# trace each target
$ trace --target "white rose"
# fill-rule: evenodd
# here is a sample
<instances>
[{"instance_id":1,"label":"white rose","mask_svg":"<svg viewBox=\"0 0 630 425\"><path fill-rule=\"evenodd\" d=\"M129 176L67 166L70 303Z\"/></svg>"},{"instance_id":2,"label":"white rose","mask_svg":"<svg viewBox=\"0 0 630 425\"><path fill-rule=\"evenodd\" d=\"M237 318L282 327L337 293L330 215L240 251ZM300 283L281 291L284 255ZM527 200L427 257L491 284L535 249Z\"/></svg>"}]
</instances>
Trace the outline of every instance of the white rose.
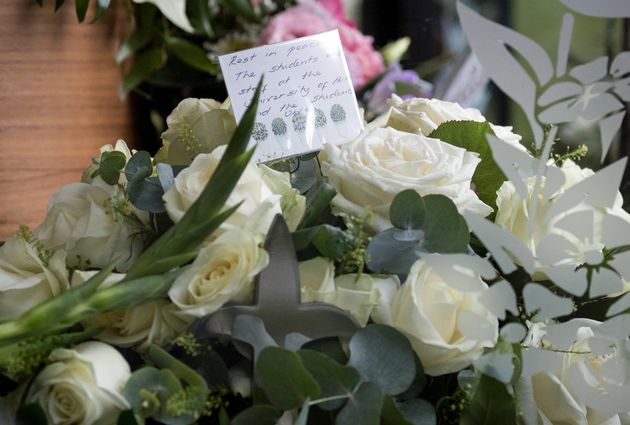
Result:
<instances>
[{"instance_id":1,"label":"white rose","mask_svg":"<svg viewBox=\"0 0 630 425\"><path fill-rule=\"evenodd\" d=\"M222 104L212 99L187 98L181 101L166 119L168 129L161 135L163 146L155 156L156 162L165 162L176 165L189 165L197 154L211 152L218 146L228 144L236 128L236 120L229 109L230 105L228 100Z\"/></svg>"},{"instance_id":2,"label":"white rose","mask_svg":"<svg viewBox=\"0 0 630 425\"><path fill-rule=\"evenodd\" d=\"M169 292L170 299L182 310L183 316L191 318L201 317L216 311L229 301L243 303L251 301L253 293L253 278L268 264L269 258L267 252L259 246L256 236L245 230L236 228L222 234L219 238L203 247L189 269L183 272L175 281Z\"/></svg>"},{"instance_id":3,"label":"white rose","mask_svg":"<svg viewBox=\"0 0 630 425\"><path fill-rule=\"evenodd\" d=\"M382 316L374 317L375 321L393 326L407 336L414 350L418 355L427 374L434 376L456 372L468 366L483 353L484 349L495 345L498 337L498 320L479 302L481 292L462 292L452 286L433 270L429 261L422 259L414 263L406 280L393 297L390 307L391 317ZM475 275L478 280L480 288L488 288L475 271L470 270L471 275ZM475 328L475 336L468 330Z\"/></svg>"},{"instance_id":4,"label":"white rose","mask_svg":"<svg viewBox=\"0 0 630 425\"><path fill-rule=\"evenodd\" d=\"M241 205L227 220L222 223L215 233L217 235L231 228L245 228L265 235L275 215L281 213L280 196L272 193L265 183L259 170L253 163L249 163L243 172L234 189L226 202L225 209L232 207L242 201ZM220 146L211 153L198 155L189 167L181 171L175 178L175 182L163 197L168 215L175 223L179 221L201 193L217 167L225 150L226 146Z\"/></svg>"},{"instance_id":5,"label":"white rose","mask_svg":"<svg viewBox=\"0 0 630 425\"><path fill-rule=\"evenodd\" d=\"M327 156L322 165L322 170L338 193L331 203L334 210L360 216L366 208L372 211L371 230L378 232L390 227L389 216L389 207L394 197L402 190L413 189L421 195L434 194L442 194L452 199L460 212L467 210L485 216L491 213L492 209L481 201L471 188L471 179L480 160L476 154L425 136L403 132L390 128L378 128L349 143L340 146L326 145Z\"/></svg>"},{"instance_id":6,"label":"white rose","mask_svg":"<svg viewBox=\"0 0 630 425\"><path fill-rule=\"evenodd\" d=\"M480 111L474 108L463 108L459 104L435 99L416 98L407 100L403 100L394 94L389 102L391 106L388 118L387 125L402 131L421 134L427 136L441 124L448 121L467 121L486 122L485 118ZM521 136L512 132L512 127L500 126L488 123L497 137L525 152L525 147L520 144Z\"/></svg>"},{"instance_id":7,"label":"white rose","mask_svg":"<svg viewBox=\"0 0 630 425\"><path fill-rule=\"evenodd\" d=\"M334 278L334 266L333 262L322 257L317 257L299 263L299 268L301 288L301 299L302 303L313 302L325 302L336 306L350 313L361 326L366 326L370 316L379 302L379 289L381 284L386 285L381 281L387 281L392 278L378 278L365 274L346 274Z\"/></svg>"},{"instance_id":8,"label":"white rose","mask_svg":"<svg viewBox=\"0 0 630 425\"><path fill-rule=\"evenodd\" d=\"M50 363L40 372L31 385L27 397L27 402L38 402L45 412L50 425L116 425L118 413L130 407L122 395L122 391L130 375L130 368L123 356L113 348L103 343L90 341L82 343L71 349L56 348L49 356Z\"/></svg>"},{"instance_id":9,"label":"white rose","mask_svg":"<svg viewBox=\"0 0 630 425\"><path fill-rule=\"evenodd\" d=\"M96 179L92 184L82 183L69 184L53 195L49 203L48 212L45 220L33 233L48 249L63 249L68 252L67 263L69 267L88 268L103 268L116 258L119 262L116 270L125 271L141 252L144 246L143 225L135 214L122 189L107 185L100 179Z\"/></svg>"},{"instance_id":10,"label":"white rose","mask_svg":"<svg viewBox=\"0 0 630 425\"><path fill-rule=\"evenodd\" d=\"M603 396L602 383L610 383L610 379L604 375L608 369L605 364L611 357L593 354L589 341L598 339L592 330L601 324L593 320L583 319L574 319L564 324L570 326L574 323L579 325L573 343L570 347L562 347L566 352L556 354L562 357L561 367L556 370L541 372L529 377L522 377L515 389L517 399L524 408L523 414L526 425L541 423L551 425L618 425L626 423L622 418L626 418L627 414L618 415L608 414L594 408L595 400L582 398L585 385ZM543 338L538 345L543 342L550 349L554 348Z\"/></svg>"},{"instance_id":11,"label":"white rose","mask_svg":"<svg viewBox=\"0 0 630 425\"><path fill-rule=\"evenodd\" d=\"M535 271L533 278L537 280L546 279L545 271L549 265L561 264L578 265L585 262L587 256L595 252L600 252L604 247L602 240L602 228L604 217L608 214L615 215L630 223L630 215L621 208L623 200L619 191L612 209L596 208L583 203L547 219L547 214L557 198L568 189L593 174L591 169L582 169L570 160L565 160L560 169L565 178L564 184L557 192L547 199L544 198L545 180L543 176L538 193L534 193L536 177L530 177L525 180L528 190L527 199L523 200L516 190L512 182L508 181L504 182L497 192L497 213L495 219L495 223L506 229L527 247L537 258ZM592 211L592 222L584 224L593 231L588 239L582 239L566 230L557 227L557 223L564 218L580 211ZM560 235L570 243L571 247L565 246L554 248L556 242L551 242L554 235ZM537 203L536 215L531 217L530 210L534 198ZM529 235L528 223L531 219L534 231ZM551 252L553 257L547 258Z\"/></svg>"},{"instance_id":12,"label":"white rose","mask_svg":"<svg viewBox=\"0 0 630 425\"><path fill-rule=\"evenodd\" d=\"M292 232L296 230L304 215L306 206L306 198L301 195L299 191L291 186L290 174L286 172L282 172L274 170L264 164L260 164L259 167L262 176L266 184L274 194L282 196L280 202L282 213L287 223L288 228Z\"/></svg>"},{"instance_id":13,"label":"white rose","mask_svg":"<svg viewBox=\"0 0 630 425\"><path fill-rule=\"evenodd\" d=\"M37 245L37 241L27 241L31 236L24 234L18 234L5 242L0 248L0 320L9 320L17 317L39 304L58 295L69 287L68 274L66 267L66 253L61 250L51 253L46 251Z\"/></svg>"},{"instance_id":14,"label":"white rose","mask_svg":"<svg viewBox=\"0 0 630 425\"><path fill-rule=\"evenodd\" d=\"M179 335L184 332L189 323L177 316L178 308L167 300L159 299L132 308L120 309L107 312L94 317L84 323L91 328L102 328L103 330L98 334L94 338L116 346L125 347L133 347L139 351L144 351L153 343L160 345L170 342ZM71 285L75 286L83 283L98 272L92 271L85 272L75 271L72 277ZM111 286L124 278L125 274L111 273L99 288L105 288Z\"/></svg>"}]
</instances>

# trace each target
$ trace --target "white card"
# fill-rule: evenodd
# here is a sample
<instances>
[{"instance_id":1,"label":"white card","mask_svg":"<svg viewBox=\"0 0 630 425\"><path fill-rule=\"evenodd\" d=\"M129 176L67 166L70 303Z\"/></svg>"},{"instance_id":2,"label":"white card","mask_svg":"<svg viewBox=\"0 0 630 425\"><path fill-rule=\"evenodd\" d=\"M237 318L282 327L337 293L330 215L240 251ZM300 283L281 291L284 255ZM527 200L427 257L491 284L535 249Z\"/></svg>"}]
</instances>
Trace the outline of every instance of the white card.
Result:
<instances>
[{"instance_id":1,"label":"white card","mask_svg":"<svg viewBox=\"0 0 630 425\"><path fill-rule=\"evenodd\" d=\"M264 73L264 82L260 98L256 122L249 147L258 144L254 157L255 162L264 162L320 150L325 143L339 144L358 136L362 130L363 124L337 30L315 35L227 54L219 57L221 67L236 119L240 120L250 103L259 80Z\"/></svg>"}]
</instances>

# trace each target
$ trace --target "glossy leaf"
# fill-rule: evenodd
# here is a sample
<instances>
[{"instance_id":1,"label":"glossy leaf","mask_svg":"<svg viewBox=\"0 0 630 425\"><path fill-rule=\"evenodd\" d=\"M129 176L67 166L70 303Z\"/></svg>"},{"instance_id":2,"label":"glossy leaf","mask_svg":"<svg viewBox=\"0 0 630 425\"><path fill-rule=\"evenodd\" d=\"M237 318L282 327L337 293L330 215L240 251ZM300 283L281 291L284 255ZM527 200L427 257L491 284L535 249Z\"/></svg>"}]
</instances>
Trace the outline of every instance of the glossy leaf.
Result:
<instances>
[{"instance_id":1,"label":"glossy leaf","mask_svg":"<svg viewBox=\"0 0 630 425\"><path fill-rule=\"evenodd\" d=\"M256 364L256 376L268 399L276 406L284 410L299 408L307 398L317 398L320 393L320 388L317 382L305 367L298 355L288 350L276 347L267 347L261 353Z\"/></svg>"},{"instance_id":2,"label":"glossy leaf","mask_svg":"<svg viewBox=\"0 0 630 425\"><path fill-rule=\"evenodd\" d=\"M414 190L408 189L397 194L392 201L389 212L390 222L396 227L400 229L419 229L423 223L425 212L425 206L422 197Z\"/></svg>"},{"instance_id":3,"label":"glossy leaf","mask_svg":"<svg viewBox=\"0 0 630 425\"><path fill-rule=\"evenodd\" d=\"M343 366L321 353L313 350L300 350L298 353L305 367L315 379L319 385L321 390L320 398L333 397L343 395L351 395L360 380L360 376L356 369L347 366ZM342 406L345 400L341 399L318 404L319 407L325 410L333 410Z\"/></svg>"},{"instance_id":4,"label":"glossy leaf","mask_svg":"<svg viewBox=\"0 0 630 425\"><path fill-rule=\"evenodd\" d=\"M468 151L478 153L481 161L477 166L472 181L475 185L479 198L485 203L496 210L496 192L506 179L505 176L493 158L492 151L488 142L487 135L495 135L490 126L487 122L463 121L450 121L442 124L431 133L429 137L436 138L455 146L465 149Z\"/></svg>"},{"instance_id":5,"label":"glossy leaf","mask_svg":"<svg viewBox=\"0 0 630 425\"><path fill-rule=\"evenodd\" d=\"M381 410L383 402L383 393L377 384L370 382L363 382L358 387L346 404L338 414L335 425L354 425L358 424L365 425L379 425Z\"/></svg>"},{"instance_id":6,"label":"glossy leaf","mask_svg":"<svg viewBox=\"0 0 630 425\"><path fill-rule=\"evenodd\" d=\"M428 251L438 253L449 253L466 252L470 237L468 227L463 217L459 214L455 205L447 196L434 194L423 197L426 208L426 213L422 228L425 234L423 244Z\"/></svg>"},{"instance_id":7,"label":"glossy leaf","mask_svg":"<svg viewBox=\"0 0 630 425\"><path fill-rule=\"evenodd\" d=\"M219 72L219 68L218 64L211 62L206 51L196 44L182 38L172 37L168 37L166 40L166 45L168 52L193 68L215 75Z\"/></svg>"},{"instance_id":8,"label":"glossy leaf","mask_svg":"<svg viewBox=\"0 0 630 425\"><path fill-rule=\"evenodd\" d=\"M350 359L348 365L356 368L359 372L363 381L376 383L385 394L392 395L400 394L410 386L416 376L415 361L415 355L407 338L392 327L373 324L358 331L352 338L349 345L350 349Z\"/></svg>"},{"instance_id":9,"label":"glossy leaf","mask_svg":"<svg viewBox=\"0 0 630 425\"><path fill-rule=\"evenodd\" d=\"M162 65L162 50L158 48L154 48L139 55L135 60L128 74L124 78L122 88L123 95L125 96L144 81L156 70Z\"/></svg>"},{"instance_id":10,"label":"glossy leaf","mask_svg":"<svg viewBox=\"0 0 630 425\"><path fill-rule=\"evenodd\" d=\"M460 425L492 425L497 424L508 425L512 425L516 424L516 412L514 400L508 391L506 385L486 375L482 375L476 391L468 406L463 412L460 421Z\"/></svg>"},{"instance_id":11,"label":"glossy leaf","mask_svg":"<svg viewBox=\"0 0 630 425\"><path fill-rule=\"evenodd\" d=\"M304 216L298 228L300 229L315 225L323 212L328 206L337 193L333 186L329 184L326 180L323 179L318 181L315 185L308 190L305 195L306 199L306 207Z\"/></svg>"}]
</instances>

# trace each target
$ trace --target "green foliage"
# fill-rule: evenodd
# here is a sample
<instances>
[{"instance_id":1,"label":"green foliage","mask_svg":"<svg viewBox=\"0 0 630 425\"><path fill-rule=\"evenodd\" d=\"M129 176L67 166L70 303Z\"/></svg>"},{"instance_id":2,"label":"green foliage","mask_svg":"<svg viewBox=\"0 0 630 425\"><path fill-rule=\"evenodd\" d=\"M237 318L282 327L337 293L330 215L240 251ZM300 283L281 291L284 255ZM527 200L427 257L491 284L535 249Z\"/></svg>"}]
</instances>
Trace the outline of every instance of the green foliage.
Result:
<instances>
[{"instance_id":1,"label":"green foliage","mask_svg":"<svg viewBox=\"0 0 630 425\"><path fill-rule=\"evenodd\" d=\"M283 411L271 405L255 405L240 412L231 421L231 425L275 425L277 421L282 415Z\"/></svg>"},{"instance_id":2,"label":"green foliage","mask_svg":"<svg viewBox=\"0 0 630 425\"><path fill-rule=\"evenodd\" d=\"M439 139L450 144L479 154L481 161L478 165L472 179L477 191L479 198L485 203L496 210L496 192L505 180L505 176L493 158L491 150L487 140L487 135L495 135L488 122L464 121L450 121L442 124L429 135L429 137Z\"/></svg>"},{"instance_id":3,"label":"green foliage","mask_svg":"<svg viewBox=\"0 0 630 425\"><path fill-rule=\"evenodd\" d=\"M18 420L20 424L37 425L46 425L48 424L46 416L44 411L41 406L37 403L31 403L21 407L18 411L17 416Z\"/></svg>"},{"instance_id":4,"label":"green foliage","mask_svg":"<svg viewBox=\"0 0 630 425\"><path fill-rule=\"evenodd\" d=\"M298 228L300 229L316 225L322 214L328 206L337 193L333 186L328 183L325 179L321 179L305 193L306 201L306 207L304 216Z\"/></svg>"},{"instance_id":5,"label":"green foliage","mask_svg":"<svg viewBox=\"0 0 630 425\"><path fill-rule=\"evenodd\" d=\"M89 6L90 0L75 0L75 10L78 22L84 22L86 14ZM92 22L98 20L101 16L109 7L111 0L96 0L96 5L95 14ZM55 0L55 4L54 11L57 12L65 2L65 0ZM35 0L37 4L41 7L43 6L43 0Z\"/></svg>"},{"instance_id":6,"label":"green foliage","mask_svg":"<svg viewBox=\"0 0 630 425\"><path fill-rule=\"evenodd\" d=\"M100 158L99 164L98 173L105 182L110 185L115 185L118 183L121 170L125 167L127 160L124 154L118 151L112 151L108 152L103 152Z\"/></svg>"},{"instance_id":7,"label":"green foliage","mask_svg":"<svg viewBox=\"0 0 630 425\"><path fill-rule=\"evenodd\" d=\"M305 249L311 245L323 256L335 260L341 258L353 248L357 242L351 234L337 227L327 224L323 224L315 226L301 229L293 233L293 239L295 244L296 250L300 251Z\"/></svg>"},{"instance_id":8,"label":"green foliage","mask_svg":"<svg viewBox=\"0 0 630 425\"><path fill-rule=\"evenodd\" d=\"M249 0L222 0L222 2L226 7L230 11L237 16L239 16L253 22L258 22L260 19L256 14Z\"/></svg>"},{"instance_id":9,"label":"green foliage","mask_svg":"<svg viewBox=\"0 0 630 425\"><path fill-rule=\"evenodd\" d=\"M131 31L129 35L121 44L116 55L116 62L120 64L130 57L134 53L148 45L154 37L154 31L156 27L157 19L158 9L149 4L135 4L135 16L133 16Z\"/></svg>"},{"instance_id":10,"label":"green foliage","mask_svg":"<svg viewBox=\"0 0 630 425\"><path fill-rule=\"evenodd\" d=\"M423 198L425 202L426 209L426 213L422 228L424 232L424 247L431 252L448 253L465 252L469 241L469 230L464 218L459 214L455 205L449 198L443 195L428 195Z\"/></svg>"},{"instance_id":11,"label":"green foliage","mask_svg":"<svg viewBox=\"0 0 630 425\"><path fill-rule=\"evenodd\" d=\"M414 190L409 189L401 192L393 199L389 212L390 220L393 226L399 229L407 230L414 229L418 229L422 226L424 219L426 207L422 197Z\"/></svg>"},{"instance_id":12,"label":"green foliage","mask_svg":"<svg viewBox=\"0 0 630 425\"><path fill-rule=\"evenodd\" d=\"M516 410L514 400L508 391L506 385L486 375L482 375L480 381L474 394L467 407L462 414L460 421L460 425L492 425L497 424L508 425L512 425L516 424Z\"/></svg>"},{"instance_id":13,"label":"green foliage","mask_svg":"<svg viewBox=\"0 0 630 425\"><path fill-rule=\"evenodd\" d=\"M129 92L138 86L152 74L156 70L163 64L163 52L161 48L153 48L142 53L137 56L128 74L124 76L122 87L122 93L123 97L127 96Z\"/></svg>"},{"instance_id":14,"label":"green foliage","mask_svg":"<svg viewBox=\"0 0 630 425\"><path fill-rule=\"evenodd\" d=\"M336 420L336 425L352 425L356 424L369 425L379 425L380 421L380 414L383 402L383 393L377 384L370 382L362 382L351 395L346 404L339 413Z\"/></svg>"},{"instance_id":15,"label":"green foliage","mask_svg":"<svg viewBox=\"0 0 630 425\"><path fill-rule=\"evenodd\" d=\"M219 70L219 66L209 60L207 52L196 44L183 38L173 37L168 37L166 40L166 47L168 52L193 68L215 75Z\"/></svg>"}]
</instances>

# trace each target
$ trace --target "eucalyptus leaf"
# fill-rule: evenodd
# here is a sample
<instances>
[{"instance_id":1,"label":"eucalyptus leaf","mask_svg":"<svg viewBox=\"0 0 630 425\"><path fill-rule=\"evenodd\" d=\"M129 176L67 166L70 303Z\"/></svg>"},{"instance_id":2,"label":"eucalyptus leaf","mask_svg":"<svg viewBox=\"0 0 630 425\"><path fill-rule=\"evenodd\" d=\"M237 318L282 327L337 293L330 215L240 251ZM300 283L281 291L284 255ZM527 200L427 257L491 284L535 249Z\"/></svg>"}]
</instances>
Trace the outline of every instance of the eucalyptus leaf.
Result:
<instances>
[{"instance_id":1,"label":"eucalyptus leaf","mask_svg":"<svg viewBox=\"0 0 630 425\"><path fill-rule=\"evenodd\" d=\"M160 213L166 211L163 199L164 191L161 185L158 177L143 178L142 180L138 181L138 177L141 177L140 172L132 177L127 186L127 191L129 199L136 208L153 213Z\"/></svg>"},{"instance_id":2,"label":"eucalyptus leaf","mask_svg":"<svg viewBox=\"0 0 630 425\"><path fill-rule=\"evenodd\" d=\"M276 347L267 347L260 353L256 367L256 375L259 383L269 400L276 406L284 410L299 408L307 398L316 398L321 393L318 383L305 367L298 355L288 350Z\"/></svg>"},{"instance_id":3,"label":"eucalyptus leaf","mask_svg":"<svg viewBox=\"0 0 630 425\"><path fill-rule=\"evenodd\" d=\"M193 68L215 75L219 72L219 68L218 64L211 62L208 57L208 53L199 46L185 39L176 37L166 37L166 45L168 52Z\"/></svg>"},{"instance_id":4,"label":"eucalyptus leaf","mask_svg":"<svg viewBox=\"0 0 630 425\"><path fill-rule=\"evenodd\" d=\"M123 78L122 91L123 96L127 95L135 88L148 78L156 70L162 65L163 53L161 48L155 48L148 50L137 56L128 74Z\"/></svg>"},{"instance_id":5,"label":"eucalyptus leaf","mask_svg":"<svg viewBox=\"0 0 630 425\"><path fill-rule=\"evenodd\" d=\"M350 359L348 365L356 368L359 372L363 381L376 383L385 394L394 395L402 393L412 384L416 375L415 362L415 355L407 338L392 327L382 325L372 324L358 331L352 338L349 345L350 351Z\"/></svg>"},{"instance_id":6,"label":"eucalyptus leaf","mask_svg":"<svg viewBox=\"0 0 630 425\"><path fill-rule=\"evenodd\" d=\"M435 425L437 421L435 410L429 402L421 399L413 399L400 403L398 407L404 417L411 425Z\"/></svg>"},{"instance_id":7,"label":"eucalyptus leaf","mask_svg":"<svg viewBox=\"0 0 630 425\"><path fill-rule=\"evenodd\" d=\"M359 385L346 404L341 410L337 416L335 425L354 425L358 424L365 425L379 425L381 410L383 402L383 393L377 384L370 382L364 382Z\"/></svg>"},{"instance_id":8,"label":"eucalyptus leaf","mask_svg":"<svg viewBox=\"0 0 630 425\"><path fill-rule=\"evenodd\" d=\"M509 425L516 425L516 410L514 400L508 391L506 385L486 375L482 375L476 391L469 404L463 412L460 421L460 425L492 425L496 424Z\"/></svg>"},{"instance_id":9,"label":"eucalyptus leaf","mask_svg":"<svg viewBox=\"0 0 630 425\"><path fill-rule=\"evenodd\" d=\"M301 222L297 229L300 229L315 225L323 212L328 206L337 193L334 187L325 180L321 179L305 193L306 203L305 213Z\"/></svg>"},{"instance_id":10,"label":"eucalyptus leaf","mask_svg":"<svg viewBox=\"0 0 630 425\"><path fill-rule=\"evenodd\" d=\"M425 212L425 207L423 199L416 191L409 189L396 194L390 206L389 214L391 223L396 227L400 229L419 229L423 223Z\"/></svg>"},{"instance_id":11,"label":"eucalyptus leaf","mask_svg":"<svg viewBox=\"0 0 630 425\"><path fill-rule=\"evenodd\" d=\"M425 232L423 244L426 249L431 252L444 253L448 253L467 252L468 243L470 239L468 227L465 220L458 212L457 208L451 199L443 195L432 194L423 197L426 209L425 218L421 229Z\"/></svg>"},{"instance_id":12,"label":"eucalyptus leaf","mask_svg":"<svg viewBox=\"0 0 630 425\"><path fill-rule=\"evenodd\" d=\"M138 151L130 158L125 168L125 172L129 175L132 176L136 174L142 170L142 174L143 178L152 175L152 162L151 157L149 153L145 151Z\"/></svg>"},{"instance_id":13,"label":"eucalyptus leaf","mask_svg":"<svg viewBox=\"0 0 630 425\"><path fill-rule=\"evenodd\" d=\"M305 349L319 352L340 364L346 364L348 359L348 358L338 337L328 337L310 341L303 345L302 349Z\"/></svg>"},{"instance_id":14,"label":"eucalyptus leaf","mask_svg":"<svg viewBox=\"0 0 630 425\"><path fill-rule=\"evenodd\" d=\"M283 411L271 405L254 405L238 413L231 421L231 425L276 425L277 421L283 415Z\"/></svg>"},{"instance_id":15,"label":"eucalyptus leaf","mask_svg":"<svg viewBox=\"0 0 630 425\"><path fill-rule=\"evenodd\" d=\"M473 176L472 181L476 187L480 199L496 211L496 192L506 179L504 174L494 160L490 146L487 139L488 134L495 135L488 122L464 121L449 121L442 124L429 135L429 137L439 139L450 144L479 154L481 161L478 165Z\"/></svg>"},{"instance_id":16,"label":"eucalyptus leaf","mask_svg":"<svg viewBox=\"0 0 630 425\"><path fill-rule=\"evenodd\" d=\"M99 166L99 174L106 183L110 185L116 185L118 182L121 170L124 168L127 161L125 156L122 152L116 151L112 151L110 152L104 152L101 156Z\"/></svg>"},{"instance_id":17,"label":"eucalyptus leaf","mask_svg":"<svg viewBox=\"0 0 630 425\"><path fill-rule=\"evenodd\" d=\"M357 370L351 367L341 365L324 354L316 351L303 349L298 352L303 364L315 379L319 385L321 390L320 398L332 397L346 395L350 396L356 387L360 380L360 376ZM319 407L325 410L332 410L337 409L345 403L345 400L341 399L318 404Z\"/></svg>"},{"instance_id":18,"label":"eucalyptus leaf","mask_svg":"<svg viewBox=\"0 0 630 425\"><path fill-rule=\"evenodd\" d=\"M396 236L405 231L395 228L390 228L373 236L368 245L367 250L367 265L371 271L376 273L406 275L409 271L411 267L421 256L427 252L422 243L424 233L420 231L415 232L415 237L408 240Z\"/></svg>"},{"instance_id":19,"label":"eucalyptus leaf","mask_svg":"<svg viewBox=\"0 0 630 425\"><path fill-rule=\"evenodd\" d=\"M168 164L164 163L158 163L156 166L156 170L159 181L163 191L164 192L168 191L175 181L174 172L172 166Z\"/></svg>"},{"instance_id":20,"label":"eucalyptus leaf","mask_svg":"<svg viewBox=\"0 0 630 425\"><path fill-rule=\"evenodd\" d=\"M173 394L182 389L182 387L176 376L169 369L161 370L151 367L144 367L134 372L127 381L123 391L123 395L135 412L144 418L153 417L157 418L167 399ZM149 403L142 395L142 391L147 391L153 394L157 403Z\"/></svg>"}]
</instances>

